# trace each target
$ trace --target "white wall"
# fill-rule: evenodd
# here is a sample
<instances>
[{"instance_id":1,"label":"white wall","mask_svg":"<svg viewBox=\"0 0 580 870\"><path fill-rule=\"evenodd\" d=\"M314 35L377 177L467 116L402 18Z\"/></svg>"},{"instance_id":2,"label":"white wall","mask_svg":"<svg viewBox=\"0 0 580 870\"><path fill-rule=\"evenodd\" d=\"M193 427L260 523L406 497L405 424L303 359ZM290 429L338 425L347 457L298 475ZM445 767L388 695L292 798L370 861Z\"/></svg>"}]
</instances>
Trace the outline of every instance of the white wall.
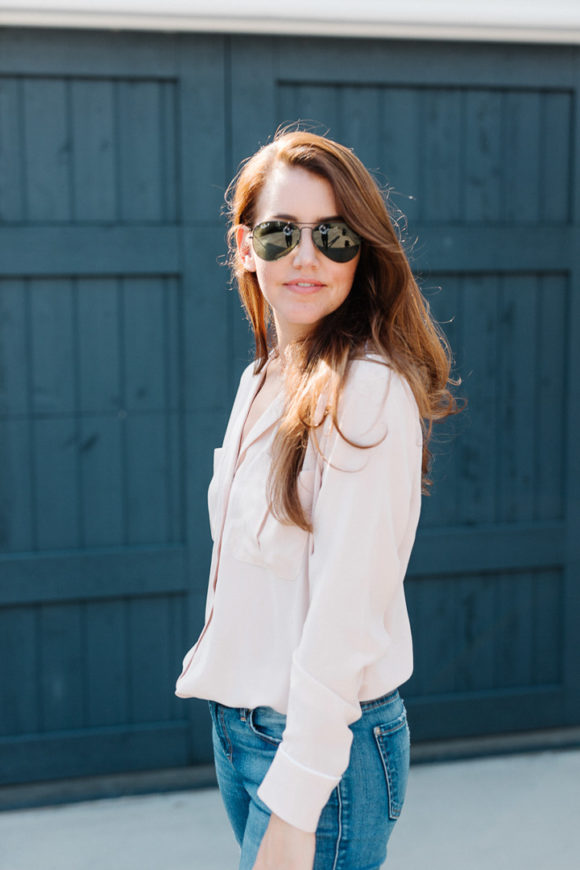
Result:
<instances>
[{"instance_id":1,"label":"white wall","mask_svg":"<svg viewBox=\"0 0 580 870\"><path fill-rule=\"evenodd\" d=\"M580 44L580 0L395 0L278 0L195 0L0 0L0 25L106 28L185 31L388 37L444 39L463 39Z\"/></svg>"}]
</instances>

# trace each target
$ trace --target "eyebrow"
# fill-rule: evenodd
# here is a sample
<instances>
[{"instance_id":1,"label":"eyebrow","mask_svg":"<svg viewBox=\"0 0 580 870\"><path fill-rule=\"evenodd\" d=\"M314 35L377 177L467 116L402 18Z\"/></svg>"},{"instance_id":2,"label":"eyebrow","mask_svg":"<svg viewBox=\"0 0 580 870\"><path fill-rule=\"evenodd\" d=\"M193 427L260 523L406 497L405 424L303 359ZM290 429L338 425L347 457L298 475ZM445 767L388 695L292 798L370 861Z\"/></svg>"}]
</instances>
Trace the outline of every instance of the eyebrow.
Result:
<instances>
[{"instance_id":1,"label":"eyebrow","mask_svg":"<svg viewBox=\"0 0 580 870\"><path fill-rule=\"evenodd\" d=\"M277 214L268 220L285 220L296 223L302 223L294 215L284 214ZM307 222L316 225L325 222L337 220L342 220L342 217L339 215L335 215L331 216L326 216L318 218L311 222Z\"/></svg>"}]
</instances>

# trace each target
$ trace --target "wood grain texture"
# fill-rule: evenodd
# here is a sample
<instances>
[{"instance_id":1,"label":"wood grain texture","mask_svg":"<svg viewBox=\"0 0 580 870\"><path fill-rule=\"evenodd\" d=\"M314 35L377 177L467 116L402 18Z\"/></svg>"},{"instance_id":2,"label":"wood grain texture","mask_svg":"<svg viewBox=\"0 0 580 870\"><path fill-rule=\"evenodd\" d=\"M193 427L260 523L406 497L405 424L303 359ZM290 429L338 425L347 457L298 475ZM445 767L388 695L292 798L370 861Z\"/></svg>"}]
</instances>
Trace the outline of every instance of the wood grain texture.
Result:
<instances>
[{"instance_id":1,"label":"wood grain texture","mask_svg":"<svg viewBox=\"0 0 580 870\"><path fill-rule=\"evenodd\" d=\"M299 119L354 148L384 188L420 285L450 340L469 410L436 430L433 497L425 499L420 530L408 572L407 591L415 642L415 673L405 688L414 740L574 725L580 723L579 564L580 317L580 189L575 164L579 138L579 49L572 47L466 45L419 42L23 30L0 31L0 761L4 783L207 762L210 758L208 719L172 695L182 656L202 628L210 550L206 503L213 447L219 446L240 372L252 358L251 336L225 267L224 192L240 161L271 137L278 124Z\"/></svg>"}]
</instances>

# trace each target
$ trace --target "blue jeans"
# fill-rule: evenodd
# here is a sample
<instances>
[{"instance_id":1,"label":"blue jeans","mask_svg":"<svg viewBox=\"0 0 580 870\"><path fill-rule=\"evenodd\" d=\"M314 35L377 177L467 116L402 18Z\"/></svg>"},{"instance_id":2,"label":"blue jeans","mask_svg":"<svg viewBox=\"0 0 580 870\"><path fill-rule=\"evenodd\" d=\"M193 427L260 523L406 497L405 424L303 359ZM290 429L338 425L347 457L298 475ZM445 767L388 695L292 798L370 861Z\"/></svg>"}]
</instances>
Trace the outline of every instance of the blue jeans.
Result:
<instances>
[{"instance_id":1,"label":"blue jeans","mask_svg":"<svg viewBox=\"0 0 580 870\"><path fill-rule=\"evenodd\" d=\"M353 734L349 765L322 811L316 833L316 847L314 870L378 870L386 859L387 843L404 802L409 766L409 732L404 704L396 690L377 699L361 702L362 717L350 726ZM285 728L286 717L266 705L252 709L228 707L210 700L215 765L218 783L228 816L241 849L240 870L252 870L262 838L269 822L270 811L257 795L257 791L270 765Z\"/></svg>"}]
</instances>

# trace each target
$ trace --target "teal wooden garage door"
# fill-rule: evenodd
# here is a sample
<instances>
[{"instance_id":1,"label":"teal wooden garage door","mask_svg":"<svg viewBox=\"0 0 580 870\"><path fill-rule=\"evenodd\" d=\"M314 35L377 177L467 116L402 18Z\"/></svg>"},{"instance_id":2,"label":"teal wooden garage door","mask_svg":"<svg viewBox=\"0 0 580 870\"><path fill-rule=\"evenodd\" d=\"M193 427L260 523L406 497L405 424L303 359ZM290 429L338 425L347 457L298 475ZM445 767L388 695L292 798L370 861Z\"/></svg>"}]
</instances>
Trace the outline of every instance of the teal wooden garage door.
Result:
<instances>
[{"instance_id":1,"label":"teal wooden garage door","mask_svg":"<svg viewBox=\"0 0 580 870\"><path fill-rule=\"evenodd\" d=\"M207 712L202 703L175 700L172 689L182 656L202 625L209 552L205 499L211 450L219 441L240 369L248 359L249 335L219 259L224 252L223 191L236 166L282 122L299 117L316 121L350 146L392 186L391 202L408 216L407 238L426 293L454 346L470 410L437 437L434 496L426 501L407 588L415 639L416 670L406 690L415 740L579 724L579 464L575 449L579 427L580 188L577 181L579 58L578 50L355 41L5 30L0 35L0 782L9 783L193 764L211 758Z\"/></svg>"},{"instance_id":2,"label":"teal wooden garage door","mask_svg":"<svg viewBox=\"0 0 580 870\"><path fill-rule=\"evenodd\" d=\"M215 346L224 346L227 299L221 273L207 280L220 246L213 237L225 169L221 162L219 191L203 183L216 156L195 106L197 91L212 68L211 41L188 40L185 56L175 40L140 36L5 30L0 43L0 307L1 314L0 443L0 781L6 783L181 765L208 758L207 711L176 700L173 690L183 652L201 618L208 547L203 505L207 448L217 437L212 414L230 385L220 361L213 372L200 348L199 337L208 319L215 323ZM207 294L219 287L212 310L207 312ZM220 105L212 106L212 123L219 122ZM223 77L223 55L216 62Z\"/></svg>"},{"instance_id":3,"label":"teal wooden garage door","mask_svg":"<svg viewBox=\"0 0 580 870\"><path fill-rule=\"evenodd\" d=\"M580 141L577 105L580 82L579 50L534 47L288 40L235 42L232 59L233 162L251 150L257 137L265 138L274 120L313 119L354 150L391 190L390 199L423 289L452 343L470 410L436 435L433 496L424 500L420 531L406 584L415 641L416 672L404 690L415 740L478 735L576 724L580 723L580 572L579 567L580 481L577 451L580 416L580 191L576 164Z\"/></svg>"}]
</instances>

